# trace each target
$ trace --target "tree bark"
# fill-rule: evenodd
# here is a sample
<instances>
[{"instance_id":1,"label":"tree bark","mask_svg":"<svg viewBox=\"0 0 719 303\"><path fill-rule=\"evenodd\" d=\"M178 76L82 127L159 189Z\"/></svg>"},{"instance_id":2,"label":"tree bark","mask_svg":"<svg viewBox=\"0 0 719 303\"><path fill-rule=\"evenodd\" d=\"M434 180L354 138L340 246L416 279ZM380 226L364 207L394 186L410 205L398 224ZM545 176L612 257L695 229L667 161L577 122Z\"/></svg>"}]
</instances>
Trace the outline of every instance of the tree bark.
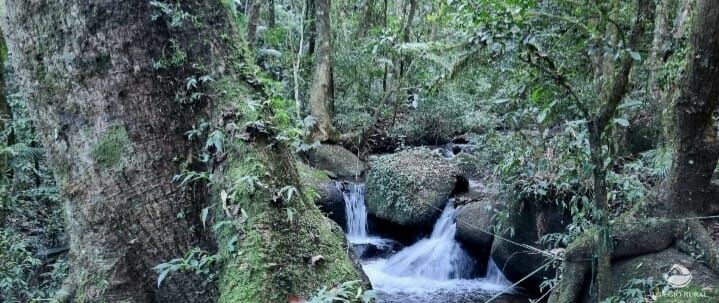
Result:
<instances>
[{"instance_id":1,"label":"tree bark","mask_svg":"<svg viewBox=\"0 0 719 303\"><path fill-rule=\"evenodd\" d=\"M273 108L256 112L246 100L268 98L253 76L243 74L252 57L243 53L232 11L218 1L183 3L171 7L180 15L192 16L193 22L184 18L180 26L146 1L98 1L93 4L78 0L7 1L4 27L13 65L33 113L38 132L67 205L67 230L70 237L70 273L59 301L154 302L215 302L214 286L203 286L204 277L189 273L172 273L158 289L154 266L183 255L193 247L213 249L199 216L211 196L218 221L230 221L236 229L222 229L217 236L223 263L220 269L219 297L222 302L284 302L293 295L307 296L322 286L359 278L342 244L342 237L304 196L287 146L273 140L271 127L233 133L237 126L259 121L273 121ZM183 134L199 121L212 121L216 130L228 133L223 155L214 154L214 194L209 196L203 183L181 188L169 181L182 169L202 170L196 158L203 144L188 141ZM208 75L217 81L201 89L207 97L192 104L182 104L174 100L186 92L187 78ZM260 180L254 193L240 188L245 176L252 174ZM234 238L241 250L226 249ZM292 208L295 220L286 219ZM293 199L287 198L288 190L295 194ZM237 122L233 128L224 122Z\"/></svg>"},{"instance_id":2,"label":"tree bark","mask_svg":"<svg viewBox=\"0 0 719 303\"><path fill-rule=\"evenodd\" d=\"M2 133L5 132L6 123L10 118L10 108L6 100L5 75L5 51L6 49L2 28L0 28L0 148L7 146L8 142L7 138L4 137ZM0 152L0 192L8 192L9 180L7 173L8 165L7 160L7 154ZM3 195L0 199L0 227L4 226L9 204L7 195Z\"/></svg>"},{"instance_id":3,"label":"tree bark","mask_svg":"<svg viewBox=\"0 0 719 303\"><path fill-rule=\"evenodd\" d=\"M261 4L260 0L248 0L248 12L247 35L247 39L248 45L250 49L254 48L256 40L257 27L258 27Z\"/></svg>"},{"instance_id":4,"label":"tree bark","mask_svg":"<svg viewBox=\"0 0 719 303\"><path fill-rule=\"evenodd\" d=\"M687 59L688 65L681 83L679 95L674 105L674 125L673 140L676 147L671 171L660 192L660 199L663 210L675 216L683 216L691 214L705 214L714 207L710 204L716 203L711 180L719 158L719 147L712 117L719 101L719 8L711 1L698 1L691 37L691 51Z\"/></svg>"},{"instance_id":5,"label":"tree bark","mask_svg":"<svg viewBox=\"0 0 719 303\"><path fill-rule=\"evenodd\" d=\"M366 0L365 3L365 10L363 16L363 20L359 28L358 35L360 37L364 37L369 29L373 26L374 22L375 14L375 0Z\"/></svg>"},{"instance_id":6,"label":"tree bark","mask_svg":"<svg viewBox=\"0 0 719 303\"><path fill-rule=\"evenodd\" d=\"M275 0L269 0L268 5L268 27L270 28L274 28L276 27L276 23L275 4Z\"/></svg>"},{"instance_id":7,"label":"tree bark","mask_svg":"<svg viewBox=\"0 0 719 303\"><path fill-rule=\"evenodd\" d=\"M331 113L333 91L331 54L332 50L331 45L331 35L330 18L331 0L316 0L315 7L317 11L316 18L317 37L319 44L315 57L313 80L310 89L309 100L310 114L315 118L315 124L312 129L311 138L323 142L336 142L339 136L333 125Z\"/></svg>"}]
</instances>

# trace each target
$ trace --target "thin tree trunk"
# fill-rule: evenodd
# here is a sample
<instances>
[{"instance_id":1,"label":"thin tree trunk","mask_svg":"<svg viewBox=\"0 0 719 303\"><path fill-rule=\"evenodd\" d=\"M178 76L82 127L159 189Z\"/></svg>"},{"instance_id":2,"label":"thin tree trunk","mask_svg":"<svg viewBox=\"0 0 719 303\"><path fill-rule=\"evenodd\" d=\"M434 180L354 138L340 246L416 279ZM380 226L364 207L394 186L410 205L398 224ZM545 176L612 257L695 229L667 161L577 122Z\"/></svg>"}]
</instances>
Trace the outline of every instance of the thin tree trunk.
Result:
<instances>
[{"instance_id":1,"label":"thin tree trunk","mask_svg":"<svg viewBox=\"0 0 719 303\"><path fill-rule=\"evenodd\" d=\"M369 29L373 26L375 16L374 12L375 8L375 0L367 0L365 3L365 11L364 11L362 24L360 26L358 34L359 37L364 37Z\"/></svg>"},{"instance_id":2,"label":"thin tree trunk","mask_svg":"<svg viewBox=\"0 0 719 303\"><path fill-rule=\"evenodd\" d=\"M269 0L268 5L268 27L270 28L274 28L276 27L276 23L275 4L275 0Z\"/></svg>"},{"instance_id":3,"label":"thin tree trunk","mask_svg":"<svg viewBox=\"0 0 719 303\"><path fill-rule=\"evenodd\" d=\"M604 143L603 136L615 113L617 108L629 89L629 77L635 60L626 53L617 66L604 66L604 77L612 77L604 83L602 96L603 105L598 116L590 120L589 129L589 138L591 158L593 166L593 180L594 204L600 209L599 228L600 232L596 244L598 260L597 269L597 295L600 302L611 296L612 283L611 270L611 256L613 247L609 222L610 212L608 202L606 183L607 169L605 165L603 149ZM652 8L650 0L637 0L637 16L631 31L628 36L627 47L634 52L639 48L639 43L644 32L645 24L651 17Z\"/></svg>"},{"instance_id":4,"label":"thin tree trunk","mask_svg":"<svg viewBox=\"0 0 719 303\"><path fill-rule=\"evenodd\" d=\"M256 41L256 37L257 29L259 21L259 16L261 5L261 0L248 0L248 14L247 35L247 39L248 45L252 50Z\"/></svg>"},{"instance_id":5,"label":"thin tree trunk","mask_svg":"<svg viewBox=\"0 0 719 303\"><path fill-rule=\"evenodd\" d=\"M308 21L307 41L308 39L308 55L313 56L315 53L316 48L317 28L316 18L317 13L316 2L315 0L306 0L307 9L306 18L304 19Z\"/></svg>"},{"instance_id":6,"label":"thin tree trunk","mask_svg":"<svg viewBox=\"0 0 719 303\"><path fill-rule=\"evenodd\" d=\"M2 28L0 28L0 133L4 132L6 127L6 121L9 121L10 117L10 108L7 102L6 97L5 78L4 74L5 68L5 56L4 51L6 48L2 32ZM8 166L7 165L7 155L0 151L0 192L8 192L7 189L9 186L9 179L7 173ZM9 204L8 196L6 195L0 197L0 228L5 224L5 219L7 215L6 211L9 210ZM8 142L1 134L0 137L0 148L7 146Z\"/></svg>"},{"instance_id":7,"label":"thin tree trunk","mask_svg":"<svg viewBox=\"0 0 719 303\"><path fill-rule=\"evenodd\" d=\"M274 109L266 107L256 112L245 104L246 100L267 98L253 77L242 73L248 57L236 43L241 40L232 13L219 2L190 2L174 7L201 22L201 28L188 21L170 26L171 15L153 21L154 7L147 1L106 1L91 6L85 0L7 1L3 27L13 34L6 36L14 66L34 117L38 132L67 205L71 273L58 300L76 302L215 302L214 287L203 284L204 277L190 273L173 273L158 287L153 266L184 255L193 247L213 248L200 220L201 209L209 203L204 183L180 187L169 182L182 168L203 169L194 159L204 145L188 141L183 134L200 120L212 121L216 131L226 133L226 144L206 151L222 152L222 160L215 158L212 201L218 211L216 221L231 222L216 235L223 262L219 272L220 302L286 302L293 296L307 297L318 288L359 278L343 246L341 232L337 232L305 197L287 146L274 140L271 129L248 128L234 134L231 125L249 125L253 116L271 120ZM175 97L186 90L186 78L208 75L217 81L200 88L209 98L187 106L176 102ZM169 62L164 57L172 48L182 60ZM254 175L252 190L243 180Z\"/></svg>"},{"instance_id":8,"label":"thin tree trunk","mask_svg":"<svg viewBox=\"0 0 719 303\"><path fill-rule=\"evenodd\" d=\"M311 83L309 100L310 114L315 118L315 124L312 130L311 136L313 140L336 142L339 138L338 134L333 125L331 113L332 91L333 85L332 81L331 44L330 10L331 6L330 0L316 0L315 6L317 11L316 25L318 42L320 43L316 53L312 85Z\"/></svg>"}]
</instances>

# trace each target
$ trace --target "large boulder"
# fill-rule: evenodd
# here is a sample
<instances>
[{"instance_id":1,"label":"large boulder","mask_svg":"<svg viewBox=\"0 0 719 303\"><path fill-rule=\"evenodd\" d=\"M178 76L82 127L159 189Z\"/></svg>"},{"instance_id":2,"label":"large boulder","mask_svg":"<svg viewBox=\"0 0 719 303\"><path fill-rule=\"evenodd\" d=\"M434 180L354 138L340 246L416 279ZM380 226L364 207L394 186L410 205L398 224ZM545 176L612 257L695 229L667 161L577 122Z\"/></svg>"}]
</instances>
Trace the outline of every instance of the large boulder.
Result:
<instances>
[{"instance_id":1,"label":"large boulder","mask_svg":"<svg viewBox=\"0 0 719 303\"><path fill-rule=\"evenodd\" d=\"M323 144L305 153L307 158L307 159L311 166L320 170L324 170L330 172L336 178L343 178L360 176L366 168L366 164L350 151L339 145L327 145Z\"/></svg>"},{"instance_id":2,"label":"large boulder","mask_svg":"<svg viewBox=\"0 0 719 303\"><path fill-rule=\"evenodd\" d=\"M314 169L301 162L297 162L297 166L300 178L305 188L313 191L317 194L314 202L327 216L341 226L346 226L345 205L343 195L336 185L335 181L330 178L326 172Z\"/></svg>"},{"instance_id":3,"label":"large boulder","mask_svg":"<svg viewBox=\"0 0 719 303\"><path fill-rule=\"evenodd\" d=\"M538 243L540 238L547 234L564 232L565 228L571 221L571 216L567 210L555 203L542 200L535 200L528 197L509 203L503 211L507 216L498 228L497 234L501 236L494 239L491 250L491 256L498 266L503 269L505 276L512 281L517 281L524 278L547 262L546 256L516 244L517 243L525 244L542 249L547 249ZM550 267L529 277L520 285L531 291L538 291L538 287L545 277L554 278L555 272Z\"/></svg>"},{"instance_id":4,"label":"large boulder","mask_svg":"<svg viewBox=\"0 0 719 303\"><path fill-rule=\"evenodd\" d=\"M434 155L426 149L414 149L380 157L373 164L366 177L366 201L368 213L380 219L404 226L425 228L432 225L438 217L458 184L466 188L467 183L460 170L449 162Z\"/></svg>"},{"instance_id":5,"label":"large boulder","mask_svg":"<svg viewBox=\"0 0 719 303\"><path fill-rule=\"evenodd\" d=\"M469 203L461 208L457 216L456 225L457 227L456 238L474 253L484 257L488 256L494 238L492 234L493 230L493 225L494 205L493 201L487 197L481 197L478 201Z\"/></svg>"}]
</instances>

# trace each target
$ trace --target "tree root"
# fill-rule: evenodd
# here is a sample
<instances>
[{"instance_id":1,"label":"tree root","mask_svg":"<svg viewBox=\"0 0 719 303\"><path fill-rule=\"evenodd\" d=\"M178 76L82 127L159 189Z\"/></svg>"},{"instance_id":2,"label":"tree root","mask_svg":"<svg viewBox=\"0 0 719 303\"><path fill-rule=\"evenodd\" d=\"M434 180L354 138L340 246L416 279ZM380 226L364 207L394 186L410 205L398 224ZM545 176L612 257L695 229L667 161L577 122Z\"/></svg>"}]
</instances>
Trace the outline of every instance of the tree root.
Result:
<instances>
[{"instance_id":1,"label":"tree root","mask_svg":"<svg viewBox=\"0 0 719 303\"><path fill-rule=\"evenodd\" d=\"M707 266L714 271L719 272L719 247L714 241L709 233L698 220L686 221L648 220L649 223L638 224L634 222L625 221L615 225L615 230L613 234L614 247L612 255L612 260L622 259L640 256L646 254L658 252L670 247L673 243L681 241L686 238L691 239L697 248L702 252L703 258ZM593 229L586 232L584 236L574 241L567 249L565 255L565 266L560 283L550 296L548 302L559 303L571 303L580 301L583 289L589 289L584 285L591 266L592 258L595 248L597 230ZM686 253L691 253L690 245L685 245L681 250Z\"/></svg>"}]
</instances>

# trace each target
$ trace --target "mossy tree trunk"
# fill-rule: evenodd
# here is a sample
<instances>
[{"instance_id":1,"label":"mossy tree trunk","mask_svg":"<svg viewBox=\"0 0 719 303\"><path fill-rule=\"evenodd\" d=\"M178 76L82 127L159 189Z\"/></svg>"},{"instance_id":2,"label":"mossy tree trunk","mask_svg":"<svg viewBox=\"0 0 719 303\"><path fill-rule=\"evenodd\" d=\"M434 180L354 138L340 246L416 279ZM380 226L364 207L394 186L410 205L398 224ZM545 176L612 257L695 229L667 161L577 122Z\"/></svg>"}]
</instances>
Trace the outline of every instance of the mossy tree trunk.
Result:
<instances>
[{"instance_id":1,"label":"mossy tree trunk","mask_svg":"<svg viewBox=\"0 0 719 303\"><path fill-rule=\"evenodd\" d=\"M330 18L331 0L316 0L314 6L316 10L316 21L317 39L319 44L315 55L315 59L312 83L310 88L309 101L310 114L315 120L315 124L311 132L311 139L323 142L336 142L339 138L338 134L333 125L331 111L333 99L333 83L331 56L332 49L331 44L331 35Z\"/></svg>"},{"instance_id":2,"label":"mossy tree trunk","mask_svg":"<svg viewBox=\"0 0 719 303\"><path fill-rule=\"evenodd\" d=\"M70 301L147 302L212 302L216 299L214 287L202 285L203 277L188 273L172 273L158 289L154 266L183 255L193 247L214 248L201 221L201 210L213 201L218 212L217 220L231 222L234 229L222 228L218 237L221 259L219 299L226 302L281 302L292 296L307 296L321 286L359 278L342 245L342 237L303 196L291 155L283 143L275 141L272 134L288 126L272 121L285 121L286 109L265 102L261 82L255 79L256 67L245 57L232 4L218 1L153 3L143 0L90 2L77 0L6 1L7 15L3 25L11 34L6 36L14 68L33 114L40 137L63 195L67 198L67 230L71 240L71 273L58 299ZM181 187L170 182L179 171L206 170L197 157L203 145L187 140L183 134L202 121L211 121L216 131L226 133L224 147L213 146L204 150L214 156L214 194L208 193L203 183ZM204 76L214 79L191 87L186 79ZM241 186L248 180L258 181L252 193ZM259 101L263 109L257 111L251 100ZM256 126L243 133L244 125ZM227 249L229 243L239 249Z\"/></svg>"}]
</instances>

